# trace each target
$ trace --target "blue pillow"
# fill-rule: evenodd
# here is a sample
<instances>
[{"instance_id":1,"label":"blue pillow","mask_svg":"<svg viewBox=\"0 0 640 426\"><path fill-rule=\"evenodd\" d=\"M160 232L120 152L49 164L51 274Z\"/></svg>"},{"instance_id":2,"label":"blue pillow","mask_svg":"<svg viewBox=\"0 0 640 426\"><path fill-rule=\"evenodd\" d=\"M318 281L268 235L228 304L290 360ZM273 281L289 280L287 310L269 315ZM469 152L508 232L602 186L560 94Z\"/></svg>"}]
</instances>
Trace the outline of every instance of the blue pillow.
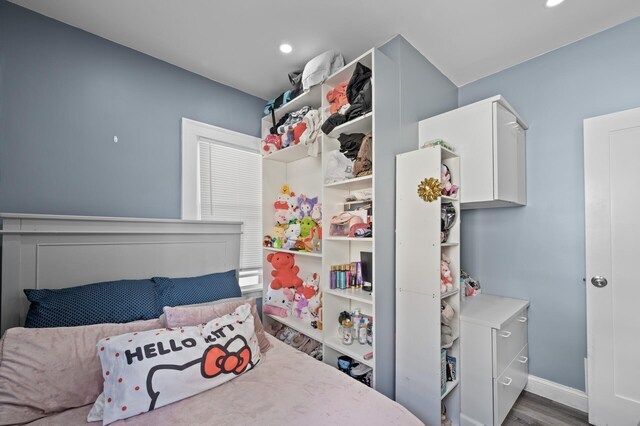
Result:
<instances>
[{"instance_id":1,"label":"blue pillow","mask_svg":"<svg viewBox=\"0 0 640 426\"><path fill-rule=\"evenodd\" d=\"M177 306L204 303L229 298L241 296L241 290L236 275L236 270L230 270L230 271L189 278L177 278L155 277L151 279L157 284L159 302L161 306Z\"/></svg>"},{"instance_id":2,"label":"blue pillow","mask_svg":"<svg viewBox=\"0 0 640 426\"><path fill-rule=\"evenodd\" d=\"M162 305L158 303L157 284L150 280L120 280L122 281L104 282L55 290L45 289L41 290L33 289L23 290L31 304L26 318L25 327L33 328L78 326L105 323L123 323L138 320L146 320L159 317L162 313Z\"/></svg>"}]
</instances>

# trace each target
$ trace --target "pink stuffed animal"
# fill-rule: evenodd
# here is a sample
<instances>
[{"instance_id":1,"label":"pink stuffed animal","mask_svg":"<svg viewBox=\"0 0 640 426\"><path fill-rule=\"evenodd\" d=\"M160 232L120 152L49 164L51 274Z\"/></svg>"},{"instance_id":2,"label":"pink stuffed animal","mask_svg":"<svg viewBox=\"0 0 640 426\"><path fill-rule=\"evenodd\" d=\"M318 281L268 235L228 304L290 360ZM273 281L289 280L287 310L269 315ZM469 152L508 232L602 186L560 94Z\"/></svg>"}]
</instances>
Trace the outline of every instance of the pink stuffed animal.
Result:
<instances>
[{"instance_id":1,"label":"pink stuffed animal","mask_svg":"<svg viewBox=\"0 0 640 426\"><path fill-rule=\"evenodd\" d=\"M298 318L305 320L310 320L310 316L308 307L310 302L305 298L303 294L296 293L294 296L294 300L296 300L296 306L294 311L294 315Z\"/></svg>"},{"instance_id":2,"label":"pink stuffed animal","mask_svg":"<svg viewBox=\"0 0 640 426\"><path fill-rule=\"evenodd\" d=\"M453 196L457 194L458 188L457 186L452 184L451 179L451 174L449 168L445 164L441 164L441 180L442 186L441 195L448 196Z\"/></svg>"},{"instance_id":3,"label":"pink stuffed animal","mask_svg":"<svg viewBox=\"0 0 640 426\"><path fill-rule=\"evenodd\" d=\"M269 287L267 291L263 309L264 313L270 314L285 318L289 316L289 313L293 305L294 295L293 291L287 288L273 289Z\"/></svg>"},{"instance_id":4,"label":"pink stuffed animal","mask_svg":"<svg viewBox=\"0 0 640 426\"><path fill-rule=\"evenodd\" d=\"M274 152L281 149L282 145L280 135L269 134L262 142L262 155L265 156Z\"/></svg>"},{"instance_id":5,"label":"pink stuffed animal","mask_svg":"<svg viewBox=\"0 0 640 426\"><path fill-rule=\"evenodd\" d=\"M440 287L441 293L444 293L452 291L453 287L452 273L449 267L450 263L450 259L443 253L441 263L441 274Z\"/></svg>"}]
</instances>

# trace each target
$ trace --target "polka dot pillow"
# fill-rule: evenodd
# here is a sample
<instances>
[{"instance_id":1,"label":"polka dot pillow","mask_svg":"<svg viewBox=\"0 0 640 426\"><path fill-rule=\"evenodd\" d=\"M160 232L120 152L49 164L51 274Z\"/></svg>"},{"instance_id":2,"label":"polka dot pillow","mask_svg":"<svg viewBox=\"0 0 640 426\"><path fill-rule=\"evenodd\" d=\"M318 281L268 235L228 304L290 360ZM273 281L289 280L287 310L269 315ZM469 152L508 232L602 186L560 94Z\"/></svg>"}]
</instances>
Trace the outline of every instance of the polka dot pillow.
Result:
<instances>
[{"instance_id":1,"label":"polka dot pillow","mask_svg":"<svg viewBox=\"0 0 640 426\"><path fill-rule=\"evenodd\" d=\"M261 354L254 328L254 319L249 303L240 306L232 313L197 326L170 328L131 333L103 338L98 342L97 347L102 367L105 389L96 402L88 417L89 422L102 419L105 425L118 420L141 414L197 394L222 384L254 368L261 361Z\"/></svg>"}]
</instances>

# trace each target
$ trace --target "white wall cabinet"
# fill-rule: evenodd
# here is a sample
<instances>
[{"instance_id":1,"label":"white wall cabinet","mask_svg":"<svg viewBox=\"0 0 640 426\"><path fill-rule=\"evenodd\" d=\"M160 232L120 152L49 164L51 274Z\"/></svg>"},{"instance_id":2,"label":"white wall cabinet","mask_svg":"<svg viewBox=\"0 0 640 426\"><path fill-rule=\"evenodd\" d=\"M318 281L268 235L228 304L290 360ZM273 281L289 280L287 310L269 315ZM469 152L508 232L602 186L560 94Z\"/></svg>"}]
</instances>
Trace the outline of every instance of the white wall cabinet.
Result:
<instances>
[{"instance_id":1,"label":"white wall cabinet","mask_svg":"<svg viewBox=\"0 0 640 426\"><path fill-rule=\"evenodd\" d=\"M419 147L430 140L442 139L453 146L461 159L461 167L464 172L461 177L461 185L464 189L461 201L461 209L517 206L526 204L525 132L528 127L526 123L501 95L453 110L443 114L419 122Z\"/></svg>"},{"instance_id":2,"label":"white wall cabinet","mask_svg":"<svg viewBox=\"0 0 640 426\"><path fill-rule=\"evenodd\" d=\"M460 320L461 325L460 342L462 366L461 383L461 425L492 425L496 426L501 425L527 383L528 377L528 301L481 294L463 299Z\"/></svg>"},{"instance_id":3,"label":"white wall cabinet","mask_svg":"<svg viewBox=\"0 0 640 426\"><path fill-rule=\"evenodd\" d=\"M440 425L441 403L446 406L448 416L455 426L460 425L460 358L460 298L459 279L460 267L460 225L459 202L457 197L441 197L431 202L422 201L417 192L418 185L426 178L440 179L441 165L446 164L450 170L453 184L458 185L460 173L460 160L456 154L437 146L418 150L396 156L396 400L428 425ZM441 244L441 203L452 203L457 213L457 218L446 241ZM441 340L441 304L443 300L453 308L454 315L450 324L453 334L451 344L443 346ZM457 379L447 382L444 391L441 386L442 369L441 354L442 349L457 360ZM442 254L446 254L451 261L450 266L453 290L444 294L440 292L441 262ZM461 186L459 194L465 190Z\"/></svg>"}]
</instances>

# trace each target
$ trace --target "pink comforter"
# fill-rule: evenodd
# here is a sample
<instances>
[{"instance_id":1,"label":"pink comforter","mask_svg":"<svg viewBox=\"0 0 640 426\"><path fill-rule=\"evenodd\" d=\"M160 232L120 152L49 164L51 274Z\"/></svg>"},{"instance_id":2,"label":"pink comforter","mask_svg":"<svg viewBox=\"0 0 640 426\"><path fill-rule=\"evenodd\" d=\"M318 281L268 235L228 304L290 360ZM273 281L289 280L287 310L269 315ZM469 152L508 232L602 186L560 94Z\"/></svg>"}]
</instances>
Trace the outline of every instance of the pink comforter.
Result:
<instances>
[{"instance_id":1,"label":"pink comforter","mask_svg":"<svg viewBox=\"0 0 640 426\"><path fill-rule=\"evenodd\" d=\"M402 406L331 367L285 345L273 337L268 336L274 347L266 353L260 365L253 370L219 387L173 404L155 410L151 412L113 423L113 425L225 425L416 425L422 425L420 421ZM87 405L43 418L28 424L47 426L97 425L101 423L86 423L86 417L92 405Z\"/></svg>"}]
</instances>

